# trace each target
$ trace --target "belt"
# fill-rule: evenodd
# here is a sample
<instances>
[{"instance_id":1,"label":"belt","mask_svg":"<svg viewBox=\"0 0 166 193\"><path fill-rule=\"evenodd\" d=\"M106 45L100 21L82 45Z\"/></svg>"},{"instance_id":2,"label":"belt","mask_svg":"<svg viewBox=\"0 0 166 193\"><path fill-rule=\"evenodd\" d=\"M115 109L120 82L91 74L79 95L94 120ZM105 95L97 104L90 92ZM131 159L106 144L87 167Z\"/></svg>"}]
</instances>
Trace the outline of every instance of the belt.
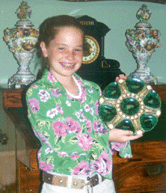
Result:
<instances>
[{"instance_id":1,"label":"belt","mask_svg":"<svg viewBox=\"0 0 166 193\"><path fill-rule=\"evenodd\" d=\"M72 177L71 186L71 188L80 189L81 189L86 185L91 185L89 186L93 187L99 184L100 182L98 174L97 174L92 177L87 177L87 182L85 179L81 179L76 177ZM53 175L46 172L43 172L42 175L42 181L47 183L50 184L58 186L67 187L68 183L68 177L66 176ZM104 181L105 179L103 176L101 181Z\"/></svg>"}]
</instances>

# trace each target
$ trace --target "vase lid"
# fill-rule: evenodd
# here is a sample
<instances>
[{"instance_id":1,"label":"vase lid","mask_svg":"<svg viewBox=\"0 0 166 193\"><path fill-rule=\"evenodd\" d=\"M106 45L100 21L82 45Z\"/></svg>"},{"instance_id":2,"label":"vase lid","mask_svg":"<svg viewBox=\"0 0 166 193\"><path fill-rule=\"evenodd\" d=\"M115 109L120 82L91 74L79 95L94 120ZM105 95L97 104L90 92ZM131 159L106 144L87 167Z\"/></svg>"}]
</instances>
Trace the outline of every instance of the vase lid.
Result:
<instances>
[{"instance_id":1,"label":"vase lid","mask_svg":"<svg viewBox=\"0 0 166 193\"><path fill-rule=\"evenodd\" d=\"M22 1L21 5L20 5L16 11L17 17L21 20L17 21L18 22L14 25L18 28L26 28L28 29L33 27L34 26L30 20L29 22L29 19L31 15L31 11L32 12L30 5L29 7L28 4L26 1Z\"/></svg>"},{"instance_id":2,"label":"vase lid","mask_svg":"<svg viewBox=\"0 0 166 193\"><path fill-rule=\"evenodd\" d=\"M147 5L143 4L139 9L136 14L136 16L139 21L140 22L136 23L135 27L138 28L150 28L152 27L150 23L148 23L149 18L150 20L151 14L152 14L150 10L147 9Z\"/></svg>"},{"instance_id":3,"label":"vase lid","mask_svg":"<svg viewBox=\"0 0 166 193\"><path fill-rule=\"evenodd\" d=\"M18 28L32 28L34 26L30 20L20 20L16 22L15 26Z\"/></svg>"},{"instance_id":4,"label":"vase lid","mask_svg":"<svg viewBox=\"0 0 166 193\"><path fill-rule=\"evenodd\" d=\"M151 24L147 22L143 22L141 21L137 23L136 22L135 28L152 28Z\"/></svg>"}]
</instances>

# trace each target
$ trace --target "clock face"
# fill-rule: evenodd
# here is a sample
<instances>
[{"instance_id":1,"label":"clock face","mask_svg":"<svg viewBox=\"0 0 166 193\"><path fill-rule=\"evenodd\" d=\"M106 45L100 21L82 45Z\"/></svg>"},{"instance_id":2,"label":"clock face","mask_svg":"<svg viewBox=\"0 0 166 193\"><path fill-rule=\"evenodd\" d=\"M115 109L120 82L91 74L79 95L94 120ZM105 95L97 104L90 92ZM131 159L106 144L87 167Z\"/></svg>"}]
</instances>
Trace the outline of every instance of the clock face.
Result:
<instances>
[{"instance_id":1,"label":"clock face","mask_svg":"<svg viewBox=\"0 0 166 193\"><path fill-rule=\"evenodd\" d=\"M98 57L100 52L100 48L98 43L96 39L91 36L87 35L85 35L85 42L84 47L83 58L83 62L81 63L85 64L89 64L95 61Z\"/></svg>"}]
</instances>

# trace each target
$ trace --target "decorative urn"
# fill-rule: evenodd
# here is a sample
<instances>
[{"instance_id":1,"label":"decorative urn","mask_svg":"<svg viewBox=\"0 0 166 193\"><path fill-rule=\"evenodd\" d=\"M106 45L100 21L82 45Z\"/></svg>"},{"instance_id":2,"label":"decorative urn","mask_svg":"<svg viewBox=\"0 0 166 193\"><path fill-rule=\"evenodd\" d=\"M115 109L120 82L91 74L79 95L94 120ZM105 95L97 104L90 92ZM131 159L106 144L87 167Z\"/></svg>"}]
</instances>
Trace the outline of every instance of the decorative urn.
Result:
<instances>
[{"instance_id":1,"label":"decorative urn","mask_svg":"<svg viewBox=\"0 0 166 193\"><path fill-rule=\"evenodd\" d=\"M125 35L127 39L126 44L127 47L132 54L137 64L137 69L129 75L129 78L138 78L144 81L145 83L150 84L157 84L157 78L151 72L149 67L147 67L148 60L150 59L152 54L156 49L157 48L161 46L160 41L160 34L159 30L151 30L152 27L150 23L147 22L149 19L151 15L151 11L147 9L147 6L143 4L136 14L137 19L139 19L139 21L135 26L136 29L127 29Z\"/></svg>"},{"instance_id":2,"label":"decorative urn","mask_svg":"<svg viewBox=\"0 0 166 193\"><path fill-rule=\"evenodd\" d=\"M4 40L8 46L10 51L12 52L17 61L19 65L18 71L9 79L8 84L9 88L21 88L33 81L35 80L35 76L30 72L29 65L34 55L35 51L35 45L37 41L38 37L38 30L31 27L35 26L29 20L31 13L31 7L29 6L28 5L26 1L22 1L21 5L19 7L16 11L17 16L19 19L15 25L17 27L13 28L6 28L4 31Z\"/></svg>"}]
</instances>

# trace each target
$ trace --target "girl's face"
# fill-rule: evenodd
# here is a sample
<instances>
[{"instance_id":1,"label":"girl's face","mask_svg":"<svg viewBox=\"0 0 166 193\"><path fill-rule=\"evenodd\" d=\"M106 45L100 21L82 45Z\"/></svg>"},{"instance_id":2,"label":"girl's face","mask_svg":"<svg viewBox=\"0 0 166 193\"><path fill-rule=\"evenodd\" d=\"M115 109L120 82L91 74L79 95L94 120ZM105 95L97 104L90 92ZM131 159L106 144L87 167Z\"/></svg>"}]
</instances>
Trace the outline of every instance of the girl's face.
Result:
<instances>
[{"instance_id":1,"label":"girl's face","mask_svg":"<svg viewBox=\"0 0 166 193\"><path fill-rule=\"evenodd\" d=\"M58 79L65 77L72 76L81 66L83 54L83 34L81 30L77 28L73 27L61 27L58 32L54 39L50 42L49 46L46 47L45 43L43 42L40 44L44 57L48 57L48 59L50 67L50 72Z\"/></svg>"}]
</instances>

